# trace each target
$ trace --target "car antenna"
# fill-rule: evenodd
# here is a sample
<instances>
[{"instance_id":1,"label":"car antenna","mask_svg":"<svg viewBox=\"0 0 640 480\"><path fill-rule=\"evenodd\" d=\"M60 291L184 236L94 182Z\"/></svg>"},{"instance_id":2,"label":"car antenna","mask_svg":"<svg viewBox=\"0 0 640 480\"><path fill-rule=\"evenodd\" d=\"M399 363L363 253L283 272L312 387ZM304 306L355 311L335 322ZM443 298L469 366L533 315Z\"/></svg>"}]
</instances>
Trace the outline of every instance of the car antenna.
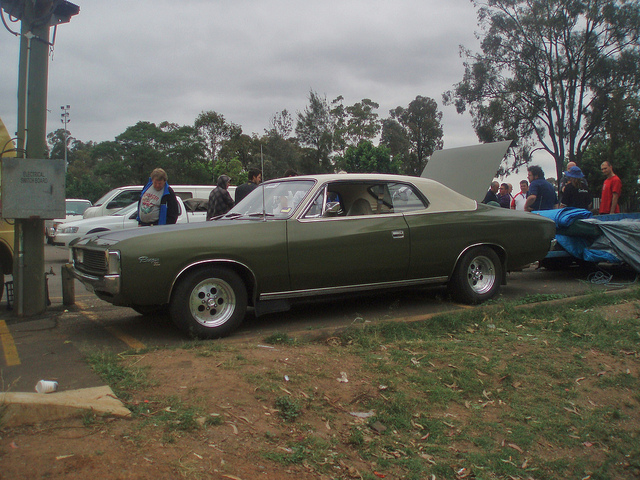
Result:
<instances>
[{"instance_id":1,"label":"car antenna","mask_svg":"<svg viewBox=\"0 0 640 480\"><path fill-rule=\"evenodd\" d=\"M263 185L262 188L262 193L263 217L263 221L267 222L266 221L266 216L265 195L265 190ZM264 182L264 166L263 149L261 144L261 168L263 180Z\"/></svg>"}]
</instances>

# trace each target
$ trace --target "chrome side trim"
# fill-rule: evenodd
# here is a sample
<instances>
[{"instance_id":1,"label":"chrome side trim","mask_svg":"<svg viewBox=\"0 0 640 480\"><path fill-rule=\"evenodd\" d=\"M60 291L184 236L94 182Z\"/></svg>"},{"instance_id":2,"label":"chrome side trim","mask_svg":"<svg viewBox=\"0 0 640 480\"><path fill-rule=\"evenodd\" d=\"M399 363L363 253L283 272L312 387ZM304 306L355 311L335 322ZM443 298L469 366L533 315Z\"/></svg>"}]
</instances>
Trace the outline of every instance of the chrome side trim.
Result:
<instances>
[{"instance_id":1,"label":"chrome side trim","mask_svg":"<svg viewBox=\"0 0 640 480\"><path fill-rule=\"evenodd\" d=\"M402 287L433 284L442 284L448 282L448 277L444 276L436 277L407 280L369 284L354 285L335 287L326 287L314 289L296 290L282 292L264 293L260 294L259 299L261 301L290 298L302 298L323 295L347 293Z\"/></svg>"},{"instance_id":2,"label":"chrome side trim","mask_svg":"<svg viewBox=\"0 0 640 480\"><path fill-rule=\"evenodd\" d=\"M376 214L352 216L328 217L306 218L302 217L295 219L301 223L307 223L321 221L338 221L355 220L377 218L377 219L395 217L401 217L405 214L401 213L392 213Z\"/></svg>"}]
</instances>

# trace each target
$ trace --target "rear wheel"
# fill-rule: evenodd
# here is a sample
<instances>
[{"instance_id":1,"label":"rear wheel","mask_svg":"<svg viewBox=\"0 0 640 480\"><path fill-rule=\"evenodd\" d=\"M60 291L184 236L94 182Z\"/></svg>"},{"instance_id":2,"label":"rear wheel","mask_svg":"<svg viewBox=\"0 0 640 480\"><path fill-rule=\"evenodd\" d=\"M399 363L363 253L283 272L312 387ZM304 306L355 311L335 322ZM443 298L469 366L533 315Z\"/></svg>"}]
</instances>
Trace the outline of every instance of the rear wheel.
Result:
<instances>
[{"instance_id":1,"label":"rear wheel","mask_svg":"<svg viewBox=\"0 0 640 480\"><path fill-rule=\"evenodd\" d=\"M247 305L247 292L244 284L240 277L230 269L222 267L211 267L193 271L187 274L177 285L170 304L170 312L171 318L176 325L184 331L199 338L216 338L228 335L239 326L245 316Z\"/></svg>"},{"instance_id":2,"label":"rear wheel","mask_svg":"<svg viewBox=\"0 0 640 480\"><path fill-rule=\"evenodd\" d=\"M455 269L454 274L450 281L449 286L452 296L457 300L464 303L475 304L483 302L495 296L499 290L502 273L502 266L496 252L490 248L482 246L483 247L475 247L466 252L461 258Z\"/></svg>"}]
</instances>

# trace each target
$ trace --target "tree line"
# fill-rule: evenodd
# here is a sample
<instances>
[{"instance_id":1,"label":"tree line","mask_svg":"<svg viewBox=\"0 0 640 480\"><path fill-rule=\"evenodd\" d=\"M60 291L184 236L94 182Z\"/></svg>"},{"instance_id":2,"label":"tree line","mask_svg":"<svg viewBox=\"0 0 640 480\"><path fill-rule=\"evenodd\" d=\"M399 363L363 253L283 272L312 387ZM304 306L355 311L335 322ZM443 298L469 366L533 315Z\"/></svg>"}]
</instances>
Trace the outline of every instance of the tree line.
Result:
<instances>
[{"instance_id":1,"label":"tree line","mask_svg":"<svg viewBox=\"0 0 640 480\"><path fill-rule=\"evenodd\" d=\"M595 194L602 183L599 164L609 160L624 183L623 200L637 208L640 171L640 3L635 0L471 0L478 12L480 52L474 52L461 45L460 53L465 67L462 80L441 95L444 105L454 105L459 113L470 111L473 127L480 143L512 139L512 148L496 175L514 172L531 163L537 150L545 150L555 161L555 178L560 178L570 160L581 166ZM229 121L219 112L203 111L191 125L139 122L111 141L96 143L70 139L67 195L92 199L114 186L144 182L150 170L160 164L169 172L172 183L209 183L221 173L229 174L235 184L245 181L246 169L264 164L264 178L276 178L290 167L301 173L318 173L338 171L399 173L420 175L430 155L443 146L442 114L433 98L418 96L405 107L398 106L382 119L377 111L380 106L369 98L348 106L340 95L331 102L311 89L305 109L292 115L287 109L273 115L263 135L243 133L242 127ZM62 129L49 134L50 156L63 159L65 133Z\"/></svg>"},{"instance_id":2,"label":"tree line","mask_svg":"<svg viewBox=\"0 0 640 480\"><path fill-rule=\"evenodd\" d=\"M263 168L263 179L281 177L288 168L303 174L326 173L338 171L421 174L428 158L436 149L442 148L442 115L433 99L418 96L406 107L398 107L390 112L389 118L381 120L377 112L379 105L368 98L351 105L345 105L342 96L330 101L312 90L305 109L293 116L286 109L273 115L263 135L245 134L241 126L227 120L222 113L211 111L201 112L192 125L180 125L168 122L158 124L142 121L128 128L112 141L85 143L70 136L70 132L60 129L47 135L51 158L64 158L65 138L68 138L66 192L68 198L86 198L94 201L109 189L123 185L145 183L151 170L159 165L169 173L171 184L215 184L215 179L223 173L230 176L233 184L244 183L249 168Z\"/></svg>"}]
</instances>

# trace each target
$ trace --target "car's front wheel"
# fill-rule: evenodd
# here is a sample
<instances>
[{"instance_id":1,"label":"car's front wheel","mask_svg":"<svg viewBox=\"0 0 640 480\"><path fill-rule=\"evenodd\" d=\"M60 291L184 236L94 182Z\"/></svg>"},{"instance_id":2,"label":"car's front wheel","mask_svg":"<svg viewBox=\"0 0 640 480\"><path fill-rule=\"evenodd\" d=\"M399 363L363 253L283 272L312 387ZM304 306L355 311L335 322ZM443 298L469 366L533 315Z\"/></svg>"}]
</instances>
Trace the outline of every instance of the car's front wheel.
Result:
<instances>
[{"instance_id":1,"label":"car's front wheel","mask_svg":"<svg viewBox=\"0 0 640 480\"><path fill-rule=\"evenodd\" d=\"M247 305L247 293L245 285L239 276L230 269L222 267L210 267L196 270L188 273L178 284L174 292L170 305L170 316L174 323L185 332L199 338L216 338L228 335L239 326L245 316Z\"/></svg>"},{"instance_id":2,"label":"car's front wheel","mask_svg":"<svg viewBox=\"0 0 640 480\"><path fill-rule=\"evenodd\" d=\"M498 257L494 250L489 247L482 246L470 249L462 256L457 265L449 285L453 297L460 302L472 304L477 304L485 301L496 295L499 289L502 275L502 266Z\"/></svg>"}]
</instances>

